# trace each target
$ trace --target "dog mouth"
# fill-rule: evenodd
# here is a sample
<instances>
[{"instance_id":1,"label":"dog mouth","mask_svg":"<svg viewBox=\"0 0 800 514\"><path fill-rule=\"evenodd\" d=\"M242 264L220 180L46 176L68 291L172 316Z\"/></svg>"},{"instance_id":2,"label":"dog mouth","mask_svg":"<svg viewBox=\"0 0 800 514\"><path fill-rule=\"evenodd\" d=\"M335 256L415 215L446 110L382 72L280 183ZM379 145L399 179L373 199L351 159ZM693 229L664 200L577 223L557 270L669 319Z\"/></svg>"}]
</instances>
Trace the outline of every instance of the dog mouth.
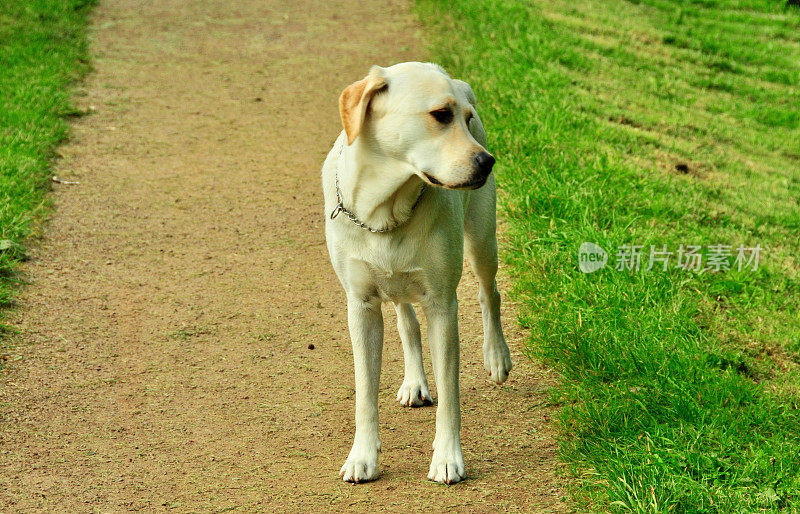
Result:
<instances>
[{"instance_id":1,"label":"dog mouth","mask_svg":"<svg viewBox=\"0 0 800 514\"><path fill-rule=\"evenodd\" d=\"M481 178L477 180L470 181L470 182L453 187L452 189L471 190L478 189L482 187L487 182L488 176L487 177Z\"/></svg>"},{"instance_id":2,"label":"dog mouth","mask_svg":"<svg viewBox=\"0 0 800 514\"><path fill-rule=\"evenodd\" d=\"M425 177L428 182L433 185L441 186L445 187L444 184L437 179L431 175L424 171L422 173Z\"/></svg>"},{"instance_id":3,"label":"dog mouth","mask_svg":"<svg viewBox=\"0 0 800 514\"><path fill-rule=\"evenodd\" d=\"M486 183L488 176L457 185L446 185L428 173L424 171L422 172L427 182L433 185L442 187L446 189L457 190L471 190L478 189Z\"/></svg>"}]
</instances>

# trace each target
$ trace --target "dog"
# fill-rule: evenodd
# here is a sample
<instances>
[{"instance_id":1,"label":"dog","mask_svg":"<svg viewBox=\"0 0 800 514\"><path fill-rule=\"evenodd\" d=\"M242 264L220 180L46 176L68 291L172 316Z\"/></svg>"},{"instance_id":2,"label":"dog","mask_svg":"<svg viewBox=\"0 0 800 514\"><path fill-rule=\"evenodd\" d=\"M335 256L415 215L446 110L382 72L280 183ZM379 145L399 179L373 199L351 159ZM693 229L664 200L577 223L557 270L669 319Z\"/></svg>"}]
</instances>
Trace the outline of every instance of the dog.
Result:
<instances>
[{"instance_id":1,"label":"dog","mask_svg":"<svg viewBox=\"0 0 800 514\"><path fill-rule=\"evenodd\" d=\"M429 341L438 396L432 460L427 478L449 485L460 481L466 476L460 436L459 345L456 289L462 274L464 254L477 276L484 334L483 351L485 369L496 384L505 382L513 365L500 323L500 295L497 288L496 191L492 170L496 159L488 152L485 132L477 112L475 94L466 82L452 79L442 68L432 63L406 62L385 68L373 66L366 77L346 87L338 100L343 129L323 164L322 175L326 214L325 231L328 251L336 273L346 293L349 327L355 367L355 434L352 448L339 474L344 481L356 483L377 479L380 447L378 416L378 394L383 342L382 302L393 302L404 353L405 375L396 397L406 407L433 403L423 368L420 327L412 303L419 303L427 319Z\"/></svg>"}]
</instances>

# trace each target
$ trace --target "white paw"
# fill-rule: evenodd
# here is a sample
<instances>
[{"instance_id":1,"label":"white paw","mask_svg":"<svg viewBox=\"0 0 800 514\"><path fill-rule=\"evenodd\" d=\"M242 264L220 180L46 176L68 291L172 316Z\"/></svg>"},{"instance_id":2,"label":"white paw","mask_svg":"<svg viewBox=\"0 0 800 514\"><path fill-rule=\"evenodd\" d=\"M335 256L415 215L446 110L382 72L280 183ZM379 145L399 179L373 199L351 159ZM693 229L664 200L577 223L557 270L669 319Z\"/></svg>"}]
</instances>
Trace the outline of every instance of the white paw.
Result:
<instances>
[{"instance_id":1,"label":"white paw","mask_svg":"<svg viewBox=\"0 0 800 514\"><path fill-rule=\"evenodd\" d=\"M483 350L485 370L488 372L492 381L498 384L502 384L507 380L509 373L513 366L509 350L506 342L500 339L500 342L489 345L484 345Z\"/></svg>"},{"instance_id":2,"label":"white paw","mask_svg":"<svg viewBox=\"0 0 800 514\"><path fill-rule=\"evenodd\" d=\"M378 450L365 450L354 445L346 461L340 471L340 476L345 482L358 483L374 480L378 477Z\"/></svg>"},{"instance_id":3,"label":"white paw","mask_svg":"<svg viewBox=\"0 0 800 514\"><path fill-rule=\"evenodd\" d=\"M427 479L450 485L463 480L466 476L465 468L460 441L456 441L440 445L434 451Z\"/></svg>"},{"instance_id":4,"label":"white paw","mask_svg":"<svg viewBox=\"0 0 800 514\"><path fill-rule=\"evenodd\" d=\"M409 381L404 381L397 393L397 401L404 406L409 407L417 407L426 405L430 405L433 403L432 398L427 385L424 381L413 382Z\"/></svg>"}]
</instances>

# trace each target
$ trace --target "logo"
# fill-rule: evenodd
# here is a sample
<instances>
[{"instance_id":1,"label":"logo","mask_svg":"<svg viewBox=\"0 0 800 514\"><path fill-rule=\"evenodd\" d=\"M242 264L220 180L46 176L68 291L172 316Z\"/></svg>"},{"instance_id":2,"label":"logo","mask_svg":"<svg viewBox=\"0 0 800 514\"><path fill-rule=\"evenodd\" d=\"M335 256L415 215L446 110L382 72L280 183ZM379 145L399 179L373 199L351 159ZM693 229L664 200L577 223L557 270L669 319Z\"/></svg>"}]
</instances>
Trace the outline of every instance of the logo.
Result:
<instances>
[{"instance_id":1,"label":"logo","mask_svg":"<svg viewBox=\"0 0 800 514\"><path fill-rule=\"evenodd\" d=\"M603 248L591 242L585 242L580 245L578 254L579 260L579 268L584 273L592 273L606 266L608 259L608 254Z\"/></svg>"}]
</instances>

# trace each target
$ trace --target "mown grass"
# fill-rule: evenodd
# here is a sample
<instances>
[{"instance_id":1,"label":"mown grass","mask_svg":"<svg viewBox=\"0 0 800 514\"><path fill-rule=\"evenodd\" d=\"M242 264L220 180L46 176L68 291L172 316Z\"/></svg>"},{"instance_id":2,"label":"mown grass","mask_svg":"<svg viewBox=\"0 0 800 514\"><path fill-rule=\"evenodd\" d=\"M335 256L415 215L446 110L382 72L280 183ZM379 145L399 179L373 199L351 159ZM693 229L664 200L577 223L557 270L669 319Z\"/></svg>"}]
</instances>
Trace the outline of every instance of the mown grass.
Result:
<instances>
[{"instance_id":1,"label":"mown grass","mask_svg":"<svg viewBox=\"0 0 800 514\"><path fill-rule=\"evenodd\" d=\"M795 8L770 0L676 2L665 0L566 1L418 0L416 9L427 30L433 59L473 85L496 157L501 211L507 222L504 256L515 279L514 296L524 303L520 321L531 329L530 353L555 367L564 379L552 396L561 405L560 430L561 454L575 475L573 497L579 508L616 511L737 512L800 510L800 371L800 16ZM710 245L763 246L759 269L698 272L674 268L645 270L650 244L676 251L681 244L702 246L705 259ZM611 265L619 245L644 245L645 261L639 271L616 271L612 265L589 275L578 270L578 246L593 241L610 252Z\"/></svg>"},{"instance_id":2,"label":"mown grass","mask_svg":"<svg viewBox=\"0 0 800 514\"><path fill-rule=\"evenodd\" d=\"M46 194L49 190L50 167L54 157L54 147L67 136L67 118L78 114L69 103L70 85L88 70L86 33L87 17L94 0L0 0L0 311L12 304L14 293L20 282L16 269L18 262L25 258L25 246L31 237L36 235L46 209Z\"/></svg>"}]
</instances>

